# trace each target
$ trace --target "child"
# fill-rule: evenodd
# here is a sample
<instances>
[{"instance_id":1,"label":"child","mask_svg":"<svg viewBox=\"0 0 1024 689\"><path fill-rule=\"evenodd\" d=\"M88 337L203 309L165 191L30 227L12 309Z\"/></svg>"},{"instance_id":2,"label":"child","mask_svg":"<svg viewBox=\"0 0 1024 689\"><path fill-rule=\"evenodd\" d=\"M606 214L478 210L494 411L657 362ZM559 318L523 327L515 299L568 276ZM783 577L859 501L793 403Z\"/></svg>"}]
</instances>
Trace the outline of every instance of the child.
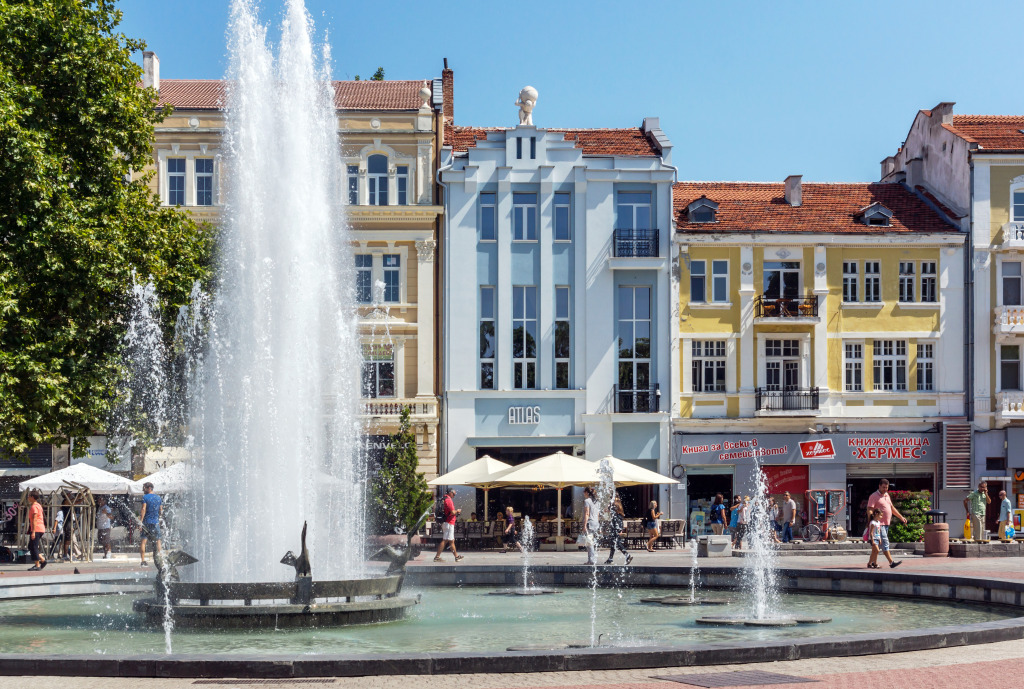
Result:
<instances>
[{"instance_id":1,"label":"child","mask_svg":"<svg viewBox=\"0 0 1024 689\"><path fill-rule=\"evenodd\" d=\"M871 520L868 527L868 536L872 549L867 568L878 568L877 558L880 550L881 538L881 525L880 521L881 515L881 511L877 508L871 511Z\"/></svg>"}]
</instances>

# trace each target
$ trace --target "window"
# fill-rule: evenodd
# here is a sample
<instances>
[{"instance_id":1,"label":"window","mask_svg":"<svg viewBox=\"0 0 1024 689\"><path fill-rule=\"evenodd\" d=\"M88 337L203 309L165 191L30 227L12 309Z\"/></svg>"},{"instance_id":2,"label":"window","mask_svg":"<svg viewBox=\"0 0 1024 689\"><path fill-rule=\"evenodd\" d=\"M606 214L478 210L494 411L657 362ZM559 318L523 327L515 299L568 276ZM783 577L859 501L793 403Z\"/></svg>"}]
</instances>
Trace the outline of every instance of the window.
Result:
<instances>
[{"instance_id":1,"label":"window","mask_svg":"<svg viewBox=\"0 0 1024 689\"><path fill-rule=\"evenodd\" d=\"M1012 202L1012 210L1013 220L1017 222L1024 222L1024 189L1014 190Z\"/></svg>"},{"instance_id":2,"label":"window","mask_svg":"<svg viewBox=\"0 0 1024 689\"><path fill-rule=\"evenodd\" d=\"M881 302L881 291L880 287L881 281L880 261L866 261L864 264L864 302Z\"/></svg>"},{"instance_id":3,"label":"window","mask_svg":"<svg viewBox=\"0 0 1024 689\"><path fill-rule=\"evenodd\" d=\"M208 158L197 158L195 161L196 187L196 206L213 206L214 159Z\"/></svg>"},{"instance_id":4,"label":"window","mask_svg":"<svg viewBox=\"0 0 1024 689\"><path fill-rule=\"evenodd\" d=\"M347 165L346 167L348 202L349 205L358 205L358 178L359 170L358 165Z\"/></svg>"},{"instance_id":5,"label":"window","mask_svg":"<svg viewBox=\"0 0 1024 689\"><path fill-rule=\"evenodd\" d=\"M766 365L766 373L765 388L770 391L781 391L798 390L800 386L800 340L767 339L765 343Z\"/></svg>"},{"instance_id":6,"label":"window","mask_svg":"<svg viewBox=\"0 0 1024 689\"><path fill-rule=\"evenodd\" d=\"M844 390L850 392L859 392L863 390L863 345L859 343L844 343Z\"/></svg>"},{"instance_id":7,"label":"window","mask_svg":"<svg viewBox=\"0 0 1024 689\"><path fill-rule=\"evenodd\" d=\"M396 397L395 379L394 356L393 344L380 343L368 344L364 343L362 347L363 370L362 379L362 397L367 398Z\"/></svg>"},{"instance_id":8,"label":"window","mask_svg":"<svg viewBox=\"0 0 1024 689\"><path fill-rule=\"evenodd\" d=\"M907 342L902 340L873 340L873 371L874 377L873 386L875 391L907 391Z\"/></svg>"},{"instance_id":9,"label":"window","mask_svg":"<svg viewBox=\"0 0 1024 689\"><path fill-rule=\"evenodd\" d=\"M494 193L480 193L480 200L481 209L480 214L480 241L494 241L496 238L496 197Z\"/></svg>"},{"instance_id":10,"label":"window","mask_svg":"<svg viewBox=\"0 0 1024 689\"><path fill-rule=\"evenodd\" d=\"M650 192L619 192L617 196L617 210L619 229L647 230L652 229L651 214L652 216L651 196Z\"/></svg>"},{"instance_id":11,"label":"window","mask_svg":"<svg viewBox=\"0 0 1024 689\"><path fill-rule=\"evenodd\" d=\"M709 199L704 195L687 206L687 214L690 222L697 223L711 223L716 222L716 215L719 204Z\"/></svg>"},{"instance_id":12,"label":"window","mask_svg":"<svg viewBox=\"0 0 1024 689\"><path fill-rule=\"evenodd\" d=\"M888 216L881 213L878 213L866 216L866 221L869 226L889 226L890 221Z\"/></svg>"},{"instance_id":13,"label":"window","mask_svg":"<svg viewBox=\"0 0 1024 689\"><path fill-rule=\"evenodd\" d=\"M513 241L537 241L537 193L514 192L513 197Z\"/></svg>"},{"instance_id":14,"label":"window","mask_svg":"<svg viewBox=\"0 0 1024 689\"><path fill-rule=\"evenodd\" d=\"M692 392L725 392L726 346L725 341L692 341Z\"/></svg>"},{"instance_id":15,"label":"window","mask_svg":"<svg viewBox=\"0 0 1024 689\"><path fill-rule=\"evenodd\" d=\"M368 254L355 255L356 273L356 299L358 303L365 304L371 303L372 299L372 255Z\"/></svg>"},{"instance_id":16,"label":"window","mask_svg":"<svg viewBox=\"0 0 1024 689\"><path fill-rule=\"evenodd\" d=\"M387 155L370 155L367 160L369 203L371 205L388 205L388 160Z\"/></svg>"},{"instance_id":17,"label":"window","mask_svg":"<svg viewBox=\"0 0 1024 689\"><path fill-rule=\"evenodd\" d=\"M859 284L859 273L857 261L843 261L843 301L854 303L858 302Z\"/></svg>"},{"instance_id":18,"label":"window","mask_svg":"<svg viewBox=\"0 0 1024 689\"><path fill-rule=\"evenodd\" d=\"M934 384L934 344L930 343L919 343L917 346L917 391L932 391L935 389Z\"/></svg>"},{"instance_id":19,"label":"window","mask_svg":"<svg viewBox=\"0 0 1024 689\"><path fill-rule=\"evenodd\" d=\"M384 289L383 302L389 302L396 303L401 301L400 284L400 255L396 254L385 254L383 257L383 273Z\"/></svg>"},{"instance_id":20,"label":"window","mask_svg":"<svg viewBox=\"0 0 1024 689\"><path fill-rule=\"evenodd\" d=\"M1020 375L1021 371L1020 360L1020 350L1018 345L1004 345L1000 347L1000 362L1001 390L1020 390L1021 386Z\"/></svg>"},{"instance_id":21,"label":"window","mask_svg":"<svg viewBox=\"0 0 1024 689\"><path fill-rule=\"evenodd\" d=\"M932 303L937 302L937 266L936 262L928 261L921 262L921 283L920 287L921 295L921 302L928 302Z\"/></svg>"},{"instance_id":22,"label":"window","mask_svg":"<svg viewBox=\"0 0 1024 689\"><path fill-rule=\"evenodd\" d=\"M769 300L788 299L798 298L800 273L800 262L765 262L763 280L764 298Z\"/></svg>"},{"instance_id":23,"label":"window","mask_svg":"<svg viewBox=\"0 0 1024 689\"><path fill-rule=\"evenodd\" d=\"M620 391L649 391L651 386L651 289L647 287L630 287L618 288L618 322L619 370L618 383Z\"/></svg>"},{"instance_id":24,"label":"window","mask_svg":"<svg viewBox=\"0 0 1024 689\"><path fill-rule=\"evenodd\" d=\"M899 262L899 302L913 302L914 298L915 266L913 262Z\"/></svg>"},{"instance_id":25,"label":"window","mask_svg":"<svg viewBox=\"0 0 1024 689\"><path fill-rule=\"evenodd\" d=\"M537 387L536 369L537 365L537 288L533 286L513 286L513 320L512 341L513 361L513 387L517 389L532 389Z\"/></svg>"},{"instance_id":26,"label":"window","mask_svg":"<svg viewBox=\"0 0 1024 689\"><path fill-rule=\"evenodd\" d=\"M571 240L570 222L570 194L566 193L556 193L554 203L554 241L567 241Z\"/></svg>"},{"instance_id":27,"label":"window","mask_svg":"<svg viewBox=\"0 0 1024 689\"><path fill-rule=\"evenodd\" d=\"M570 298L570 290L568 286L555 286L555 335L554 339L555 357L555 389L568 389L570 384L571 341L570 312L571 307Z\"/></svg>"},{"instance_id":28,"label":"window","mask_svg":"<svg viewBox=\"0 0 1024 689\"><path fill-rule=\"evenodd\" d=\"M700 302L702 303L706 301L706 264L704 260L690 260L690 298L692 302Z\"/></svg>"},{"instance_id":29,"label":"window","mask_svg":"<svg viewBox=\"0 0 1024 689\"><path fill-rule=\"evenodd\" d=\"M536 137L530 137L530 159L536 159L536 144L537 142Z\"/></svg>"},{"instance_id":30,"label":"window","mask_svg":"<svg viewBox=\"0 0 1024 689\"><path fill-rule=\"evenodd\" d=\"M729 298L728 285L728 260L712 260L712 301L720 303L728 302Z\"/></svg>"},{"instance_id":31,"label":"window","mask_svg":"<svg viewBox=\"0 0 1024 689\"><path fill-rule=\"evenodd\" d=\"M494 389L495 385L494 376L494 368L496 345L495 306L495 288L491 286L480 286L480 320L479 333L480 389Z\"/></svg>"},{"instance_id":32,"label":"window","mask_svg":"<svg viewBox=\"0 0 1024 689\"><path fill-rule=\"evenodd\" d=\"M1001 266L1002 278L1002 305L1022 305L1022 281L1021 262L1012 261L1014 262L1004 261Z\"/></svg>"},{"instance_id":33,"label":"window","mask_svg":"<svg viewBox=\"0 0 1024 689\"><path fill-rule=\"evenodd\" d=\"M397 205L408 205L408 199L409 166L405 165L396 166Z\"/></svg>"},{"instance_id":34,"label":"window","mask_svg":"<svg viewBox=\"0 0 1024 689\"><path fill-rule=\"evenodd\" d=\"M185 166L186 162L184 158L167 158L168 184L168 205L175 206L185 205Z\"/></svg>"},{"instance_id":35,"label":"window","mask_svg":"<svg viewBox=\"0 0 1024 689\"><path fill-rule=\"evenodd\" d=\"M522 137L516 137L516 159L522 159Z\"/></svg>"}]
</instances>

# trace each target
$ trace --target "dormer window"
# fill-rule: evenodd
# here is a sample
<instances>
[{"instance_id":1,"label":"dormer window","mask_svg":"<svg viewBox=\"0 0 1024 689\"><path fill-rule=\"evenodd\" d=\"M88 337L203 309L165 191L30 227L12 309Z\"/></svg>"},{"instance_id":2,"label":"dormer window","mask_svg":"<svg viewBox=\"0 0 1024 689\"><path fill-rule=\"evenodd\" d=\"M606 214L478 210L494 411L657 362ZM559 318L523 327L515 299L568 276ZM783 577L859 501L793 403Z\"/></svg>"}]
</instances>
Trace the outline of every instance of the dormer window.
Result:
<instances>
[{"instance_id":1,"label":"dormer window","mask_svg":"<svg viewBox=\"0 0 1024 689\"><path fill-rule=\"evenodd\" d=\"M877 202L859 211L864 223L869 226L886 227L890 226L893 212L880 203Z\"/></svg>"},{"instance_id":2,"label":"dormer window","mask_svg":"<svg viewBox=\"0 0 1024 689\"><path fill-rule=\"evenodd\" d=\"M690 203L687 209L687 214L690 222L695 223L713 223L717 221L717 212L719 204L709 199L705 196L704 196Z\"/></svg>"}]
</instances>

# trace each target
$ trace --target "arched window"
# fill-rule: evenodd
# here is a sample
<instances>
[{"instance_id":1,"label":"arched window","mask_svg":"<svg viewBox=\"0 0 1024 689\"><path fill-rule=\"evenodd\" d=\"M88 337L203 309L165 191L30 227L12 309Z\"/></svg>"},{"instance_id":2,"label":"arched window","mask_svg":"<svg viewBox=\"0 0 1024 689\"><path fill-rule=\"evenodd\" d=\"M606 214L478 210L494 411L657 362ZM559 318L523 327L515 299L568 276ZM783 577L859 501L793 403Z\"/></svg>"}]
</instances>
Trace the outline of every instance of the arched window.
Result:
<instances>
[{"instance_id":1,"label":"arched window","mask_svg":"<svg viewBox=\"0 0 1024 689\"><path fill-rule=\"evenodd\" d=\"M369 155L367 162L369 201L369 205L388 205L388 157L385 155Z\"/></svg>"}]
</instances>

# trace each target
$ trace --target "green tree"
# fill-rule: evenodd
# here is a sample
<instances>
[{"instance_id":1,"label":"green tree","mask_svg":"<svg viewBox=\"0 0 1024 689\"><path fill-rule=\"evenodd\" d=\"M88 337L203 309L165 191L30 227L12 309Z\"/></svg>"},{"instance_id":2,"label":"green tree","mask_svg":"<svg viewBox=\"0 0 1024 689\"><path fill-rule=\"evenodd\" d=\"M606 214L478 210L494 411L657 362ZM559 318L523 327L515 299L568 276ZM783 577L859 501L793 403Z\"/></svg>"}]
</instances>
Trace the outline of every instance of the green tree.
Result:
<instances>
[{"instance_id":1,"label":"green tree","mask_svg":"<svg viewBox=\"0 0 1024 689\"><path fill-rule=\"evenodd\" d=\"M374 73L370 80L377 81L383 81L385 78L385 72L384 68L380 65ZM354 81L360 81L361 79L360 75L354 75Z\"/></svg>"},{"instance_id":2,"label":"green tree","mask_svg":"<svg viewBox=\"0 0 1024 689\"><path fill-rule=\"evenodd\" d=\"M415 435L411 428L409 407L405 407L401 412L399 430L390 437L379 472L371 481L370 508L370 522L372 530L381 534L407 532L433 504L433 498L423 474L418 471L418 460Z\"/></svg>"},{"instance_id":3,"label":"green tree","mask_svg":"<svg viewBox=\"0 0 1024 689\"><path fill-rule=\"evenodd\" d=\"M167 115L156 110L157 92L139 87L143 71L130 58L145 45L116 31L122 17L112 0L0 0L0 151L0 297L0 448L17 455L40 443L79 439L104 426L120 372L118 351L124 328L133 269L143 278L151 276L164 300L164 313L169 320L186 300L193 281L206 277L213 238L186 213L161 207L147 185L151 176L138 173L151 165L154 125Z\"/></svg>"}]
</instances>

